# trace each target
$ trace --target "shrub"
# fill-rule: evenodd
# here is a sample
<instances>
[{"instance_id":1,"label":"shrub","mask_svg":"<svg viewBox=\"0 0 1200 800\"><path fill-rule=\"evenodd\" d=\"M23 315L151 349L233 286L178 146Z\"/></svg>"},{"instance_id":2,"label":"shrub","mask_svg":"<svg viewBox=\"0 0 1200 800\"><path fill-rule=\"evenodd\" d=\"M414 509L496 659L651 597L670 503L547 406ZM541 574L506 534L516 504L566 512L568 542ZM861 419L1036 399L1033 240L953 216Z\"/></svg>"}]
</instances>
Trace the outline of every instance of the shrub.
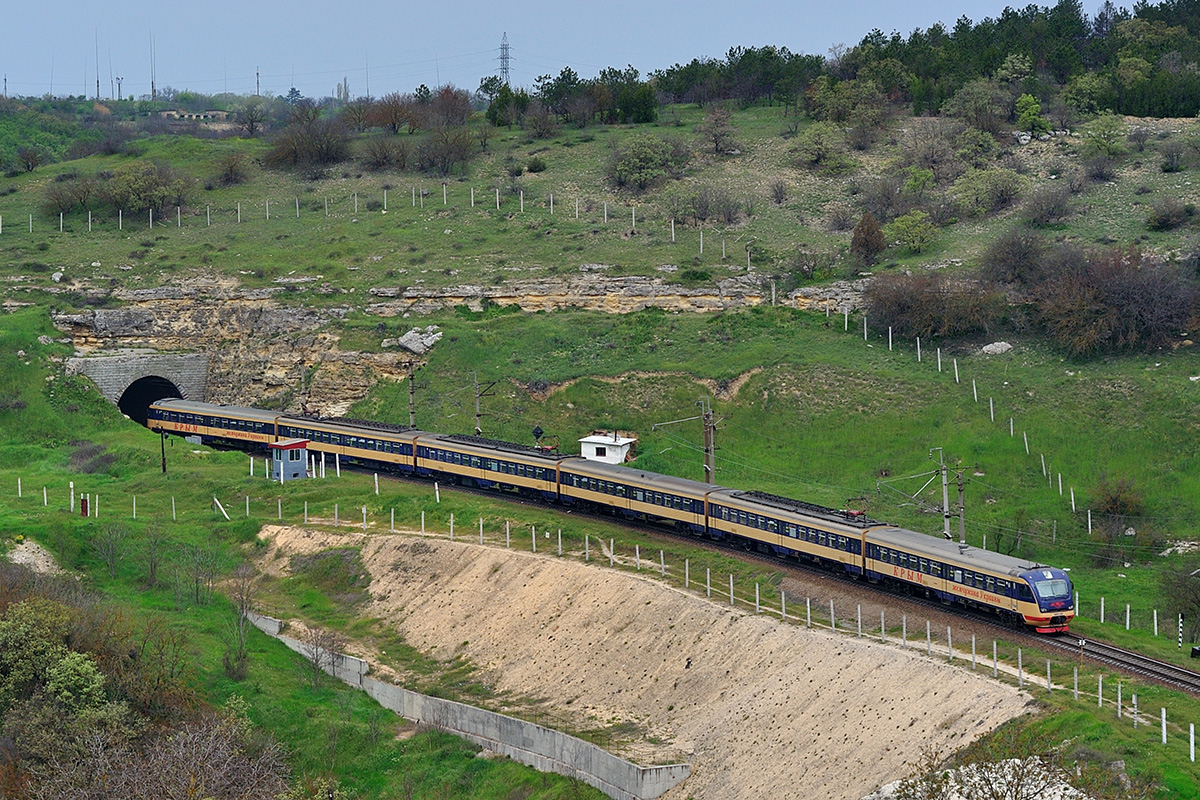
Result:
<instances>
[{"instance_id":1,"label":"shrub","mask_svg":"<svg viewBox=\"0 0 1200 800\"><path fill-rule=\"evenodd\" d=\"M1004 283L1019 283L1030 285L1038 282L1044 276L1046 245L1034 232L1018 228L1007 231L995 239L984 252L981 261L982 278L990 281Z\"/></svg>"},{"instance_id":2,"label":"shrub","mask_svg":"<svg viewBox=\"0 0 1200 800\"><path fill-rule=\"evenodd\" d=\"M852 206L848 203L841 201L830 202L826 207L826 214L829 226L831 230L839 232L849 230L855 223L855 212Z\"/></svg>"},{"instance_id":3,"label":"shrub","mask_svg":"<svg viewBox=\"0 0 1200 800\"><path fill-rule=\"evenodd\" d=\"M391 168L404 169L408 166L408 147L406 143L389 137L377 137L366 140L363 149L363 163L370 171L378 171Z\"/></svg>"},{"instance_id":4,"label":"shrub","mask_svg":"<svg viewBox=\"0 0 1200 800\"><path fill-rule=\"evenodd\" d=\"M526 165L526 170L530 173L540 173L546 170L546 162L539 156L533 156L528 161Z\"/></svg>"},{"instance_id":5,"label":"shrub","mask_svg":"<svg viewBox=\"0 0 1200 800\"><path fill-rule=\"evenodd\" d=\"M947 279L942 273L894 274L878 276L868 286L865 297L870 316L881 324L889 326L896 332L906 336L951 336L986 331L992 328L1002 315L1004 307L1003 294L993 291L985 291L972 284Z\"/></svg>"},{"instance_id":6,"label":"shrub","mask_svg":"<svg viewBox=\"0 0 1200 800\"><path fill-rule=\"evenodd\" d=\"M1070 212L1070 196L1069 187L1064 185L1052 184L1040 187L1029 197L1025 204L1024 213L1029 222L1036 227L1047 227L1060 223Z\"/></svg>"},{"instance_id":7,"label":"shrub","mask_svg":"<svg viewBox=\"0 0 1200 800\"><path fill-rule=\"evenodd\" d=\"M931 244L936 234L936 229L926 212L918 210L897 218L885 228L885 233L888 239L898 242L901 246L914 253L921 253Z\"/></svg>"},{"instance_id":8,"label":"shrub","mask_svg":"<svg viewBox=\"0 0 1200 800\"><path fill-rule=\"evenodd\" d=\"M874 261L876 257L886 246L886 240L882 230L874 216L869 211L864 213L854 228L851 243L851 252L860 266L865 267L870 266Z\"/></svg>"},{"instance_id":9,"label":"shrub","mask_svg":"<svg viewBox=\"0 0 1200 800\"><path fill-rule=\"evenodd\" d=\"M1169 344L1187 324L1194 312L1197 293L1194 276L1186 275L1177 265L1144 259L1141 251L1118 249L1088 254L1081 263L1067 263L1037 291L1038 318L1058 345L1074 355L1090 355L1102 352L1153 348Z\"/></svg>"},{"instance_id":10,"label":"shrub","mask_svg":"<svg viewBox=\"0 0 1200 800\"><path fill-rule=\"evenodd\" d=\"M1159 148L1159 152L1163 159L1160 165L1161 171L1165 173L1173 173L1181 171L1183 167L1183 158L1186 151L1186 147L1182 142L1175 140L1169 140L1162 143Z\"/></svg>"},{"instance_id":11,"label":"shrub","mask_svg":"<svg viewBox=\"0 0 1200 800\"><path fill-rule=\"evenodd\" d=\"M321 167L345 161L349 155L349 138L346 128L337 120L319 118L310 121L291 124L279 134L264 158L265 163L276 168L300 168Z\"/></svg>"},{"instance_id":12,"label":"shrub","mask_svg":"<svg viewBox=\"0 0 1200 800\"><path fill-rule=\"evenodd\" d=\"M1115 164L1113 158L1103 155L1097 155L1087 159L1084 163L1084 170L1085 174L1090 180L1098 182L1105 181L1111 181L1115 176Z\"/></svg>"},{"instance_id":13,"label":"shrub","mask_svg":"<svg viewBox=\"0 0 1200 800\"><path fill-rule=\"evenodd\" d=\"M1180 200L1172 196L1167 196L1154 202L1148 214L1146 224L1149 229L1155 231L1164 231L1174 229L1185 223L1194 211L1194 207L1189 205L1185 206Z\"/></svg>"},{"instance_id":14,"label":"shrub","mask_svg":"<svg viewBox=\"0 0 1200 800\"><path fill-rule=\"evenodd\" d=\"M232 151L223 155L218 161L218 182L224 186L238 185L245 182L248 178L248 159L245 153L240 151Z\"/></svg>"},{"instance_id":15,"label":"shrub","mask_svg":"<svg viewBox=\"0 0 1200 800\"><path fill-rule=\"evenodd\" d=\"M137 162L114 169L113 177L104 183L101 192L102 199L115 209L122 209L128 213L138 213L150 210L160 211L165 208L184 205L192 186L192 181L169 166L146 162Z\"/></svg>"},{"instance_id":16,"label":"shrub","mask_svg":"<svg viewBox=\"0 0 1200 800\"><path fill-rule=\"evenodd\" d=\"M642 134L626 140L623 145L614 148L609 160L608 176L619 188L627 188L640 193L670 176L678 175L689 159L691 155L681 143L673 142L647 134Z\"/></svg>"},{"instance_id":17,"label":"shrub","mask_svg":"<svg viewBox=\"0 0 1200 800\"><path fill-rule=\"evenodd\" d=\"M969 216L975 216L1002 209L1013 203L1020 195L1024 187L1024 179L1014 171L1002 168L992 168L983 170L975 169L969 170L954 183L952 194L962 213Z\"/></svg>"},{"instance_id":18,"label":"shrub","mask_svg":"<svg viewBox=\"0 0 1200 800\"><path fill-rule=\"evenodd\" d=\"M769 189L772 202L776 205L782 205L787 199L787 184L781 180L776 180L771 183Z\"/></svg>"}]
</instances>

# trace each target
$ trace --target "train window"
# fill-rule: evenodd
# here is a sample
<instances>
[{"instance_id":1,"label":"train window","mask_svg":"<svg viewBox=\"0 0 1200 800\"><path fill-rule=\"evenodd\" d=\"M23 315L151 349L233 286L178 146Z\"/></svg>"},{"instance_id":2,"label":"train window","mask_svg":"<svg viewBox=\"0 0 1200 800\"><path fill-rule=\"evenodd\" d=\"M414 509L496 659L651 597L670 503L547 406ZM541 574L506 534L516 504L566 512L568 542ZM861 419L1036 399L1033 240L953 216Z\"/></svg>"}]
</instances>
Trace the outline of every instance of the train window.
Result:
<instances>
[{"instance_id":1,"label":"train window","mask_svg":"<svg viewBox=\"0 0 1200 800\"><path fill-rule=\"evenodd\" d=\"M936 562L931 564L931 574L935 577L941 578L942 574L942 565Z\"/></svg>"},{"instance_id":2,"label":"train window","mask_svg":"<svg viewBox=\"0 0 1200 800\"><path fill-rule=\"evenodd\" d=\"M682 510L682 499L679 497L673 497L673 507L678 510Z\"/></svg>"},{"instance_id":3,"label":"train window","mask_svg":"<svg viewBox=\"0 0 1200 800\"><path fill-rule=\"evenodd\" d=\"M497 461L489 459L486 463L486 468L490 471L499 471L499 466Z\"/></svg>"},{"instance_id":4,"label":"train window","mask_svg":"<svg viewBox=\"0 0 1200 800\"><path fill-rule=\"evenodd\" d=\"M987 591L994 593L995 591L995 579L989 575L986 579L986 587Z\"/></svg>"},{"instance_id":5,"label":"train window","mask_svg":"<svg viewBox=\"0 0 1200 800\"><path fill-rule=\"evenodd\" d=\"M768 520L766 524L766 530L771 533L778 533L778 522L774 520Z\"/></svg>"},{"instance_id":6,"label":"train window","mask_svg":"<svg viewBox=\"0 0 1200 800\"><path fill-rule=\"evenodd\" d=\"M928 559L922 558L919 560L920 568L920 572L924 573L928 573L929 568Z\"/></svg>"},{"instance_id":7,"label":"train window","mask_svg":"<svg viewBox=\"0 0 1200 800\"><path fill-rule=\"evenodd\" d=\"M953 580L958 583L961 583L963 580L963 575L962 570L956 569L954 571L954 576Z\"/></svg>"},{"instance_id":8,"label":"train window","mask_svg":"<svg viewBox=\"0 0 1200 800\"><path fill-rule=\"evenodd\" d=\"M824 531L820 531L818 535L818 543L823 546L826 545L826 534Z\"/></svg>"},{"instance_id":9,"label":"train window","mask_svg":"<svg viewBox=\"0 0 1200 800\"><path fill-rule=\"evenodd\" d=\"M623 485L618 485L615 492L617 496L622 498L626 497L626 492L628 488Z\"/></svg>"}]
</instances>

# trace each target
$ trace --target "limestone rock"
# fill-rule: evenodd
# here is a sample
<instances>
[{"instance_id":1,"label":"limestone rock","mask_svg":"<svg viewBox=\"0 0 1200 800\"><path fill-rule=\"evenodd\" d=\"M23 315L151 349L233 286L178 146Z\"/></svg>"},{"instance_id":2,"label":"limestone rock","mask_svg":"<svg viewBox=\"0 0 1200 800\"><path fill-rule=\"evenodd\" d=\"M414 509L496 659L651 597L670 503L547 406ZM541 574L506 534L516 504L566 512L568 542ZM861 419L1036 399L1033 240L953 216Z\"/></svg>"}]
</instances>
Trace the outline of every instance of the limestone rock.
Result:
<instances>
[{"instance_id":1,"label":"limestone rock","mask_svg":"<svg viewBox=\"0 0 1200 800\"><path fill-rule=\"evenodd\" d=\"M1014 348L1011 344L1003 341L987 344L982 349L982 353L990 355L999 355L1009 352Z\"/></svg>"},{"instance_id":2,"label":"limestone rock","mask_svg":"<svg viewBox=\"0 0 1200 800\"><path fill-rule=\"evenodd\" d=\"M417 355L425 355L443 335L436 325L430 325L423 329L413 328L395 341L397 345Z\"/></svg>"}]
</instances>

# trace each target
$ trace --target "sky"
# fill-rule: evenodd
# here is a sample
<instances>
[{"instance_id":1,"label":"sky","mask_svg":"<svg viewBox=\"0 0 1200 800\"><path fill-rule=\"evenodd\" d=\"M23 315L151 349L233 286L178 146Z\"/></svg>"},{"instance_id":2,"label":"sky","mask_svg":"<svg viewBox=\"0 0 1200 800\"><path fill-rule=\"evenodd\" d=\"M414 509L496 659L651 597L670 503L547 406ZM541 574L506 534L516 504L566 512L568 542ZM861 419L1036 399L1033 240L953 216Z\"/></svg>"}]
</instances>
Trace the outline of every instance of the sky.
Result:
<instances>
[{"instance_id":1,"label":"sky","mask_svg":"<svg viewBox=\"0 0 1200 800\"><path fill-rule=\"evenodd\" d=\"M122 96L150 94L152 58L156 86L207 93L254 94L257 81L262 94L285 94L293 85L308 97L328 96L346 78L352 96L407 92L423 83L431 87L449 83L474 91L483 77L498 72L502 36L508 36L512 85L532 86L535 77L570 66L583 77L594 77L603 67L632 65L643 74L702 56L721 57L731 46L785 46L794 52L824 55L836 44L854 45L873 28L905 34L941 21L950 27L962 14L975 21L1000 14L1006 4L1000 0L963 0L953 5L933 0L841 0L836 2L671 0L548 3L529 0L502 2L351 0L344 4L309 0L197 0L188 4L127 0L111 4L68 0L58 4L6 3L0 35L0 64L8 96L95 95L98 71L101 98L114 97L119 76ZM1085 0L1085 12L1093 13L1101 0Z\"/></svg>"}]
</instances>

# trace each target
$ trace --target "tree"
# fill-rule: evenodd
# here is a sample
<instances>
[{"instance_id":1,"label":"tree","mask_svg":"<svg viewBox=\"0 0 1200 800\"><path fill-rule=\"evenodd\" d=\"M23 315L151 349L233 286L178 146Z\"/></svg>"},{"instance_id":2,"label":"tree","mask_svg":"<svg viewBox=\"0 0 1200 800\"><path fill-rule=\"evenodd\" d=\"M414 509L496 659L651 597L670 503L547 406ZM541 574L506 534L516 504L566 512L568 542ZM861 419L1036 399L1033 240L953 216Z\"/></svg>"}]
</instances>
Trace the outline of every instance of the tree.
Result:
<instances>
[{"instance_id":1,"label":"tree","mask_svg":"<svg viewBox=\"0 0 1200 800\"><path fill-rule=\"evenodd\" d=\"M234 680L242 680L246 674L248 655L248 615L252 612L257 590L255 567L245 563L236 567L231 581L230 598L234 606L235 616L229 625L224 636L226 648L223 658L223 664L226 675Z\"/></svg>"},{"instance_id":2,"label":"tree","mask_svg":"<svg viewBox=\"0 0 1200 800\"><path fill-rule=\"evenodd\" d=\"M115 523L108 523L93 537L90 543L92 551L104 564L111 578L115 578L115 572L118 564L124 555L125 547L125 540L128 535L128 531L123 525Z\"/></svg>"},{"instance_id":3,"label":"tree","mask_svg":"<svg viewBox=\"0 0 1200 800\"><path fill-rule=\"evenodd\" d=\"M720 154L732 148L733 127L729 110L719 105L712 105L706 112L704 120L697 126L696 131L706 140L712 143L714 154Z\"/></svg>"},{"instance_id":4,"label":"tree","mask_svg":"<svg viewBox=\"0 0 1200 800\"><path fill-rule=\"evenodd\" d=\"M309 673L314 691L318 689L323 675L331 674L338 661L346 642L342 635L334 631L315 628L308 628L302 641L303 653L308 660Z\"/></svg>"},{"instance_id":5,"label":"tree","mask_svg":"<svg viewBox=\"0 0 1200 800\"><path fill-rule=\"evenodd\" d=\"M23 145L17 148L17 160L26 172L31 172L42 163L42 155L40 150L36 147Z\"/></svg>"},{"instance_id":6,"label":"tree","mask_svg":"<svg viewBox=\"0 0 1200 800\"><path fill-rule=\"evenodd\" d=\"M897 242L911 252L916 253L921 253L931 244L936 234L936 228L927 213L919 209L903 216L897 218L887 226L885 231L887 238Z\"/></svg>"},{"instance_id":7,"label":"tree","mask_svg":"<svg viewBox=\"0 0 1200 800\"><path fill-rule=\"evenodd\" d=\"M991 133L998 132L1002 123L1007 117L1007 108L1010 101L1006 91L994 80L982 78L968 82L952 97L943 104L943 111L951 116L956 117L975 128Z\"/></svg>"},{"instance_id":8,"label":"tree","mask_svg":"<svg viewBox=\"0 0 1200 800\"><path fill-rule=\"evenodd\" d=\"M1167 598L1168 606L1167 610L1172 616L1183 615L1186 623L1186 630L1190 641L1195 641L1200 635L1200 563L1193 560L1183 563L1175 563L1165 568L1159 579L1161 596Z\"/></svg>"},{"instance_id":9,"label":"tree","mask_svg":"<svg viewBox=\"0 0 1200 800\"><path fill-rule=\"evenodd\" d=\"M863 214L853 231L851 245L851 252L861 267L868 267L873 263L876 257L886 246L886 242L882 229L873 215L868 211Z\"/></svg>"},{"instance_id":10,"label":"tree","mask_svg":"<svg viewBox=\"0 0 1200 800\"><path fill-rule=\"evenodd\" d=\"M249 98L235 110L235 121L245 132L248 137L255 137L267 120L268 112L265 104L260 98Z\"/></svg>"},{"instance_id":11,"label":"tree","mask_svg":"<svg viewBox=\"0 0 1200 800\"><path fill-rule=\"evenodd\" d=\"M490 105L505 84L498 75L493 75L482 78L479 87L476 91L476 96L486 105Z\"/></svg>"},{"instance_id":12,"label":"tree","mask_svg":"<svg viewBox=\"0 0 1200 800\"><path fill-rule=\"evenodd\" d=\"M1035 135L1047 133L1051 130L1049 125L1041 113L1041 105L1038 99L1029 94L1022 94L1017 100L1016 106L1017 114L1017 129L1023 131L1027 131Z\"/></svg>"},{"instance_id":13,"label":"tree","mask_svg":"<svg viewBox=\"0 0 1200 800\"><path fill-rule=\"evenodd\" d=\"M1086 156L1099 156L1110 159L1117 157L1125 152L1123 143L1127 136L1128 130L1123 118L1113 113L1107 113L1098 117L1086 126L1083 133L1084 139L1083 149Z\"/></svg>"},{"instance_id":14,"label":"tree","mask_svg":"<svg viewBox=\"0 0 1200 800\"><path fill-rule=\"evenodd\" d=\"M338 112L339 117L349 129L360 133L370 127L373 115L373 104L368 98L360 98L345 103Z\"/></svg>"}]
</instances>

